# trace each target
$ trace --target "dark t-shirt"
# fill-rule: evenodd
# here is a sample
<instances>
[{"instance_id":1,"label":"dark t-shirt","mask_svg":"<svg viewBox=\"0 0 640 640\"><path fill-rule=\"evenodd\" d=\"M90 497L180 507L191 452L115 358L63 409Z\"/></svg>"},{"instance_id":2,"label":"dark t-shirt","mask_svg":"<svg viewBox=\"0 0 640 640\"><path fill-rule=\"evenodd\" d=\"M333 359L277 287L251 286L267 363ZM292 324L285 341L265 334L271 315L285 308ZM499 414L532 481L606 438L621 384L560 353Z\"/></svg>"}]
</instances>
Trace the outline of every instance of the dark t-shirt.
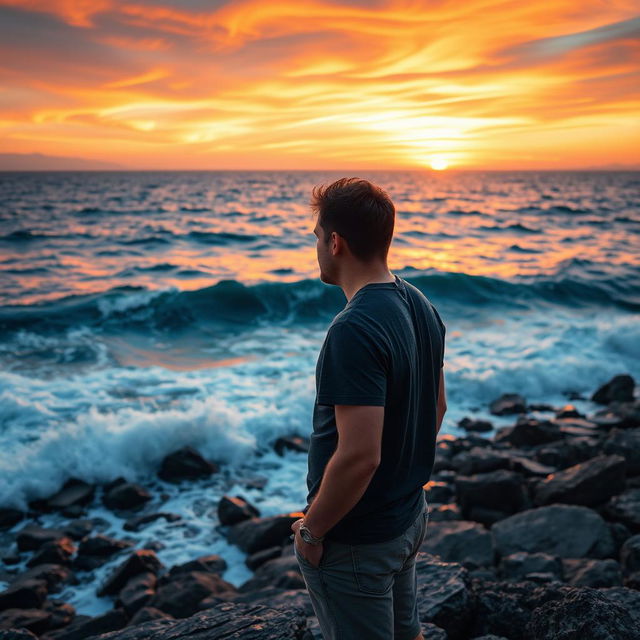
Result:
<instances>
[{"instance_id":1,"label":"dark t-shirt","mask_svg":"<svg viewBox=\"0 0 640 640\"><path fill-rule=\"evenodd\" d=\"M319 355L316 368L316 397L308 461L306 512L319 487L326 464L335 450L337 439L334 404L385 406L381 462L361 499L325 536L330 539L354 544L380 542L391 539L403 533L424 508L423 487L430 479L435 453L437 396L444 353L445 327L436 309L420 290L396 275L395 282L368 284L359 289L330 325Z\"/></svg>"}]
</instances>

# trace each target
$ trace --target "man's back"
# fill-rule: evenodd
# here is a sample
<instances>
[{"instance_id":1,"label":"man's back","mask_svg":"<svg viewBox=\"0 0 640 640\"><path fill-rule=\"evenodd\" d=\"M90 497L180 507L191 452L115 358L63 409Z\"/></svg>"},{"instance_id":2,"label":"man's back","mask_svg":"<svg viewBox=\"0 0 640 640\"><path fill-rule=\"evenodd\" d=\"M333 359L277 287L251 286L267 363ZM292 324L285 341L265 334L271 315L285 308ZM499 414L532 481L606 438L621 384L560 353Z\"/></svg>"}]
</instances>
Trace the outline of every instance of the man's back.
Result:
<instances>
[{"instance_id":1,"label":"man's back","mask_svg":"<svg viewBox=\"0 0 640 640\"><path fill-rule=\"evenodd\" d=\"M320 484L325 467L336 447L337 439L334 405L366 405L385 406L381 462L363 496L348 514L326 534L327 538L355 544L390 540L403 532L424 508L423 485L430 479L435 453L437 395L444 350L445 327L433 305L416 287L396 276L395 282L371 283L359 289L331 324L319 355L316 370L316 400L313 419L314 427L309 451L308 502L312 500Z\"/></svg>"}]
</instances>

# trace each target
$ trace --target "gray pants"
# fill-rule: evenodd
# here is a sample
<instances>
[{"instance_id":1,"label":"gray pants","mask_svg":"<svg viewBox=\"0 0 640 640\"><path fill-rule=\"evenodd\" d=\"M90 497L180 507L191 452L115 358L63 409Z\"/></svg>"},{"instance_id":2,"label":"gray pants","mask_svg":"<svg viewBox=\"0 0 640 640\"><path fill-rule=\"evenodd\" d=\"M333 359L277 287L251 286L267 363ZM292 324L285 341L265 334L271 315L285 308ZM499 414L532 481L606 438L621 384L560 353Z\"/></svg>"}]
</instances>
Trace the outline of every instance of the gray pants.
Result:
<instances>
[{"instance_id":1,"label":"gray pants","mask_svg":"<svg viewBox=\"0 0 640 640\"><path fill-rule=\"evenodd\" d=\"M405 532L392 540L378 543L352 545L325 539L322 558L317 569L301 556L294 544L295 554L307 587L315 613L318 618L324 640L413 640L421 631L417 608L417 581L415 567L415 557L426 535L429 513L425 500L425 509Z\"/></svg>"}]
</instances>

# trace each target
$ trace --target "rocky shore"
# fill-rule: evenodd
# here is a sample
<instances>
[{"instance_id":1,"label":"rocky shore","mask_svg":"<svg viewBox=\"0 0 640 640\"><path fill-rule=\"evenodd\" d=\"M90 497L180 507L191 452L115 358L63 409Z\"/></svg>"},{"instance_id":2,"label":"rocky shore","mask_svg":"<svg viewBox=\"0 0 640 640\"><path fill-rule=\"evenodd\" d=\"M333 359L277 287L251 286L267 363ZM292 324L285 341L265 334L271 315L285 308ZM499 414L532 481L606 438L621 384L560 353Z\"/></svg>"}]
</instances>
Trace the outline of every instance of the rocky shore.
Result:
<instances>
[{"instance_id":1,"label":"rocky shore","mask_svg":"<svg viewBox=\"0 0 640 640\"><path fill-rule=\"evenodd\" d=\"M418 604L425 638L459 640L640 640L640 400L634 396L635 382L629 375L618 375L595 392L590 399L603 407L587 417L571 406L530 405L518 394L505 394L491 403L490 412L497 416L513 416L513 424L495 431L491 422L466 418L458 425L466 430L466 437L440 436L432 480L425 486L430 512L427 536L418 557ZM221 578L227 562L217 555L199 557L180 565L164 567L151 545L133 551L131 541L115 539L95 531L95 522L84 517L86 505L99 498L107 508L130 515L126 528L133 532L155 518L172 519L176 514L143 511L151 496L147 489L120 478L102 487L71 479L56 495L30 503L28 512L0 508L3 553L0 580L9 584L0 594L0 639L84 640L146 640L239 638L312 640L321 637L289 537L290 525L300 514L262 517L256 508L239 496L228 495L219 502L217 516L229 541L247 554L246 564L254 573L250 580L237 587ZM55 596L65 586L117 557L121 561L95 591L113 600L113 609L97 616L77 615L73 607ZM183 482L217 473L218 468L188 447L166 457L158 474L166 482ZM41 527L38 515L55 511L69 518L65 526L55 529ZM274 442L275 450L306 450L306 440L297 435Z\"/></svg>"}]
</instances>

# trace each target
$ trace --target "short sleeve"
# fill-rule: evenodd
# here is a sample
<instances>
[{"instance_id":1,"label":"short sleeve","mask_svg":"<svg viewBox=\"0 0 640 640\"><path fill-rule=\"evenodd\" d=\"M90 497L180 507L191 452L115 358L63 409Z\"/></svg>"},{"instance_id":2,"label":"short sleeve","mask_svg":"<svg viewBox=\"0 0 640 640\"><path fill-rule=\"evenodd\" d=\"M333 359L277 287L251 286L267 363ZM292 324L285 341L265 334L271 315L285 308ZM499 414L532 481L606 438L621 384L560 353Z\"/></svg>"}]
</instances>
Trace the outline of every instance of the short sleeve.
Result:
<instances>
[{"instance_id":1,"label":"short sleeve","mask_svg":"<svg viewBox=\"0 0 640 640\"><path fill-rule=\"evenodd\" d=\"M444 366L445 337L446 332L446 328L436 308L432 305L433 310L439 326L440 327L442 346L441 356L440 367Z\"/></svg>"},{"instance_id":2,"label":"short sleeve","mask_svg":"<svg viewBox=\"0 0 640 640\"><path fill-rule=\"evenodd\" d=\"M317 404L330 405L342 404L349 405L384 406L386 401L387 379L387 370L384 354L373 338L357 325L347 322L340 322L330 327L319 355L316 371Z\"/></svg>"}]
</instances>

